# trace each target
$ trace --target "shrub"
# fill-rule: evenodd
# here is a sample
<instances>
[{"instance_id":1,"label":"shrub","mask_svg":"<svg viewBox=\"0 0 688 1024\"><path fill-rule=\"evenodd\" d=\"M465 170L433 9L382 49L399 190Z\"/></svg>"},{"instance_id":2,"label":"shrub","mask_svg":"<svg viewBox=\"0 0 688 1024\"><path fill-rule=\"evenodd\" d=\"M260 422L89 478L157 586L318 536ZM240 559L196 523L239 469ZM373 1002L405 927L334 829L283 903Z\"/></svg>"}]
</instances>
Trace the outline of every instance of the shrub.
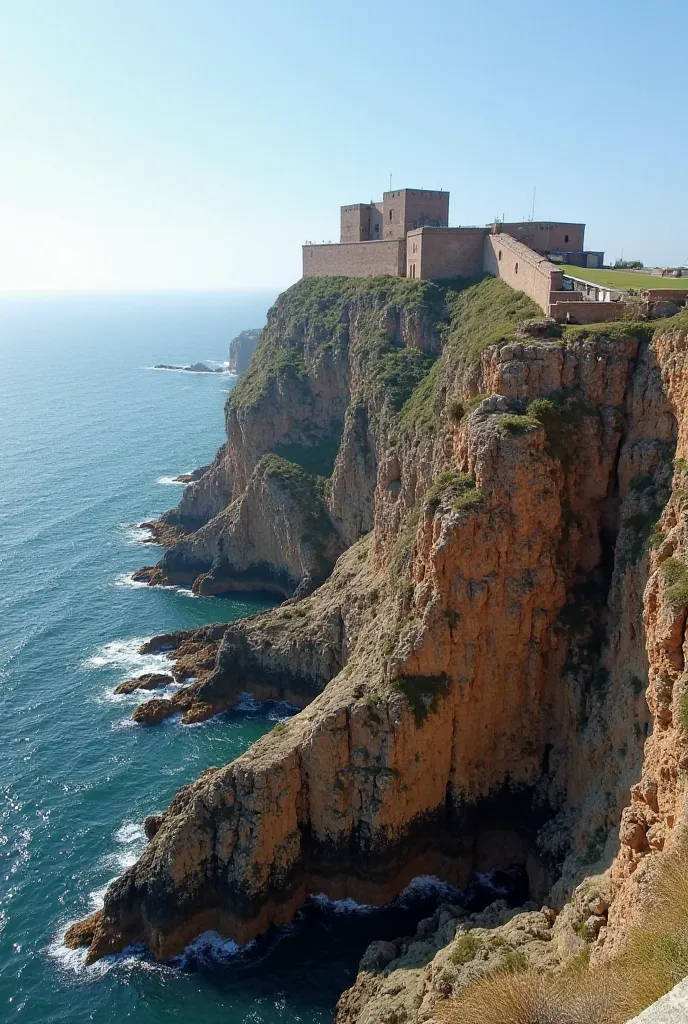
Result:
<instances>
[{"instance_id":1,"label":"shrub","mask_svg":"<svg viewBox=\"0 0 688 1024\"><path fill-rule=\"evenodd\" d=\"M469 932L460 936L457 940L450 954L450 959L452 963L458 966L471 962L475 957L480 947L480 943L476 937Z\"/></svg>"},{"instance_id":2,"label":"shrub","mask_svg":"<svg viewBox=\"0 0 688 1024\"><path fill-rule=\"evenodd\" d=\"M526 955L520 950L512 950L506 952L503 962L502 970L511 974L519 973L526 970L528 966L528 961Z\"/></svg>"},{"instance_id":3,"label":"shrub","mask_svg":"<svg viewBox=\"0 0 688 1024\"><path fill-rule=\"evenodd\" d=\"M598 980L596 987L587 986L571 976L556 978L530 970L518 972L496 971L465 989L455 998L435 1008L434 1015L441 1024L620 1024L625 1019L614 1004L614 992Z\"/></svg>"},{"instance_id":4,"label":"shrub","mask_svg":"<svg viewBox=\"0 0 688 1024\"><path fill-rule=\"evenodd\" d=\"M448 415L451 420L456 423L460 422L464 415L465 411L464 403L459 399L455 398L448 403L447 408Z\"/></svg>"},{"instance_id":5,"label":"shrub","mask_svg":"<svg viewBox=\"0 0 688 1024\"><path fill-rule=\"evenodd\" d=\"M439 474L424 496L423 503L427 509L434 510L438 508L443 498L459 496L470 490L475 490L475 483L473 477L467 474L458 474L452 471L446 471Z\"/></svg>"},{"instance_id":6,"label":"shrub","mask_svg":"<svg viewBox=\"0 0 688 1024\"><path fill-rule=\"evenodd\" d=\"M505 415L499 418L499 425L502 430L512 434L519 435L536 428L542 426L538 421L526 415Z\"/></svg>"},{"instance_id":7,"label":"shrub","mask_svg":"<svg viewBox=\"0 0 688 1024\"><path fill-rule=\"evenodd\" d=\"M673 608L688 604L688 568L679 558L671 557L661 564L660 570L663 580L667 587L666 595Z\"/></svg>"},{"instance_id":8,"label":"shrub","mask_svg":"<svg viewBox=\"0 0 688 1024\"><path fill-rule=\"evenodd\" d=\"M476 509L482 506L485 501L485 494L474 486L472 489L468 489L458 496L452 504L453 511L468 511Z\"/></svg>"}]
</instances>

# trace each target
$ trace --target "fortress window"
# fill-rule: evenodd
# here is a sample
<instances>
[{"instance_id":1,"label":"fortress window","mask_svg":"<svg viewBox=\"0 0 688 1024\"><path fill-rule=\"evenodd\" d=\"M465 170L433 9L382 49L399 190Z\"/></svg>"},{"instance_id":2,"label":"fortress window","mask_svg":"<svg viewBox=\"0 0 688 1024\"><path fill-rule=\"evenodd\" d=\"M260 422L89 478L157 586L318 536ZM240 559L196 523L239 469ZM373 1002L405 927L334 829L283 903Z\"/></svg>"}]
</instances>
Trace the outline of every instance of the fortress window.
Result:
<instances>
[{"instance_id":1,"label":"fortress window","mask_svg":"<svg viewBox=\"0 0 688 1024\"><path fill-rule=\"evenodd\" d=\"M499 250L498 255L498 260L501 261L502 259L502 252L503 251Z\"/></svg>"},{"instance_id":2,"label":"fortress window","mask_svg":"<svg viewBox=\"0 0 688 1024\"><path fill-rule=\"evenodd\" d=\"M393 215L393 211L394 210L390 209L389 214L389 220L392 221Z\"/></svg>"},{"instance_id":3,"label":"fortress window","mask_svg":"<svg viewBox=\"0 0 688 1024\"><path fill-rule=\"evenodd\" d=\"M519 266L518 261L515 265L515 274L519 273L518 272Z\"/></svg>"},{"instance_id":4,"label":"fortress window","mask_svg":"<svg viewBox=\"0 0 688 1024\"><path fill-rule=\"evenodd\" d=\"M569 241L569 236L567 233L564 238L565 243L568 243Z\"/></svg>"}]
</instances>

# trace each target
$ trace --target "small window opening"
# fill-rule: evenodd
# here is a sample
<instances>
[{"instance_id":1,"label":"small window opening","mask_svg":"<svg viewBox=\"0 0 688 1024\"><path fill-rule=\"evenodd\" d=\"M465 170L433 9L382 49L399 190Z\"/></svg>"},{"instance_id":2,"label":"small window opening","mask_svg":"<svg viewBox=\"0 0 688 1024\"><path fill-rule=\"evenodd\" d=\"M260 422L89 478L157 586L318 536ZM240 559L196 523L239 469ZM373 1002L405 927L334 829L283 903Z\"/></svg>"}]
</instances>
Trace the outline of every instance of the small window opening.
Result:
<instances>
[{"instance_id":1,"label":"small window opening","mask_svg":"<svg viewBox=\"0 0 688 1024\"><path fill-rule=\"evenodd\" d=\"M569 236L567 233L564 238L565 243L568 243L569 241Z\"/></svg>"},{"instance_id":2,"label":"small window opening","mask_svg":"<svg viewBox=\"0 0 688 1024\"><path fill-rule=\"evenodd\" d=\"M501 261L502 259L502 252L503 251L499 250L498 255L498 260Z\"/></svg>"},{"instance_id":3,"label":"small window opening","mask_svg":"<svg viewBox=\"0 0 688 1024\"><path fill-rule=\"evenodd\" d=\"M515 274L518 274L519 265L518 262L515 265Z\"/></svg>"},{"instance_id":4,"label":"small window opening","mask_svg":"<svg viewBox=\"0 0 688 1024\"><path fill-rule=\"evenodd\" d=\"M392 209L390 209L389 214L389 220L391 221L393 217L393 213Z\"/></svg>"}]
</instances>

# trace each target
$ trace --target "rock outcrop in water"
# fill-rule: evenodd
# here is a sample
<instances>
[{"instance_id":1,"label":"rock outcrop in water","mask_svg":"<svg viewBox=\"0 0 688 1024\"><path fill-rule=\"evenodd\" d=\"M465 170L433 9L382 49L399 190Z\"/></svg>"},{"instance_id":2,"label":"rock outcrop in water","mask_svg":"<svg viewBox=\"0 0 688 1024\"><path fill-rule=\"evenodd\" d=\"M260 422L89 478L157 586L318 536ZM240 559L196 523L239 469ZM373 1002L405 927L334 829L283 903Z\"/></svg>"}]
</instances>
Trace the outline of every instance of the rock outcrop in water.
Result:
<instances>
[{"instance_id":1,"label":"rock outcrop in water","mask_svg":"<svg viewBox=\"0 0 688 1024\"><path fill-rule=\"evenodd\" d=\"M682 813L688 763L685 665L688 598L688 322L684 314L664 322L565 329L560 337L515 341L518 322L534 314L529 300L492 279L461 288L402 281L301 281L274 306L252 364L227 404L228 443L165 520L184 534L150 573L153 582L188 582L204 594L256 588L290 597L281 607L204 635L184 634L189 683L173 696L140 704L136 720L152 723L182 709L185 722L199 721L236 703L243 690L262 698L288 699L304 710L268 734L230 765L210 769L179 793L155 824L144 856L107 890L104 909L67 937L89 945L89 961L139 940L164 959L209 927L243 942L288 919L311 892L375 903L393 898L415 874L433 873L462 886L474 871L519 864L527 871L532 897L553 907L560 960L580 949L581 929L588 928L598 958L619 947L653 861L671 841ZM365 1002L393 1009L384 966L363 970L358 988L341 1002L339 1021L365 1020ZM452 991L431 966L422 989L401 998L406 1014ZM606 870L593 899L582 880ZM205 651L201 672L193 672L195 643Z\"/></svg>"},{"instance_id":2,"label":"rock outcrop in water","mask_svg":"<svg viewBox=\"0 0 688 1024\"><path fill-rule=\"evenodd\" d=\"M225 367L219 367L215 368L207 366L205 363L197 362L197 363L186 365L164 364L157 364L153 367L157 369L183 371L197 373L222 373L226 372Z\"/></svg>"}]
</instances>

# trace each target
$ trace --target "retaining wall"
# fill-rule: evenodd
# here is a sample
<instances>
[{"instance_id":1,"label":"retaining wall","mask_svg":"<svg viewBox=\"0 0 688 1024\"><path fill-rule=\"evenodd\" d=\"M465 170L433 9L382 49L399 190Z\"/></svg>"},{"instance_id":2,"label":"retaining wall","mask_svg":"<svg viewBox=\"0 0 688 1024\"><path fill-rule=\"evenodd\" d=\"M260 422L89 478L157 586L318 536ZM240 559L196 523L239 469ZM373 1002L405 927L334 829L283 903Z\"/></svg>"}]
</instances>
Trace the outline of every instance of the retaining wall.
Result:
<instances>
[{"instance_id":1,"label":"retaining wall","mask_svg":"<svg viewBox=\"0 0 688 1024\"><path fill-rule=\"evenodd\" d=\"M406 243L405 238L385 241L373 241L338 244L303 245L303 276L343 276L358 277L388 275L404 277L406 260Z\"/></svg>"},{"instance_id":2,"label":"retaining wall","mask_svg":"<svg viewBox=\"0 0 688 1024\"><path fill-rule=\"evenodd\" d=\"M562 290L563 274L556 266L523 244L507 234L487 234L484 246L484 270L501 278L514 289L523 291L535 301L545 313L549 310L551 292Z\"/></svg>"},{"instance_id":3,"label":"retaining wall","mask_svg":"<svg viewBox=\"0 0 688 1024\"><path fill-rule=\"evenodd\" d=\"M569 301L559 301L549 305L548 314L560 323L565 323L567 311L570 316L570 322L576 324L589 324L617 320L623 316L625 307L623 302L570 301Z\"/></svg>"}]
</instances>

